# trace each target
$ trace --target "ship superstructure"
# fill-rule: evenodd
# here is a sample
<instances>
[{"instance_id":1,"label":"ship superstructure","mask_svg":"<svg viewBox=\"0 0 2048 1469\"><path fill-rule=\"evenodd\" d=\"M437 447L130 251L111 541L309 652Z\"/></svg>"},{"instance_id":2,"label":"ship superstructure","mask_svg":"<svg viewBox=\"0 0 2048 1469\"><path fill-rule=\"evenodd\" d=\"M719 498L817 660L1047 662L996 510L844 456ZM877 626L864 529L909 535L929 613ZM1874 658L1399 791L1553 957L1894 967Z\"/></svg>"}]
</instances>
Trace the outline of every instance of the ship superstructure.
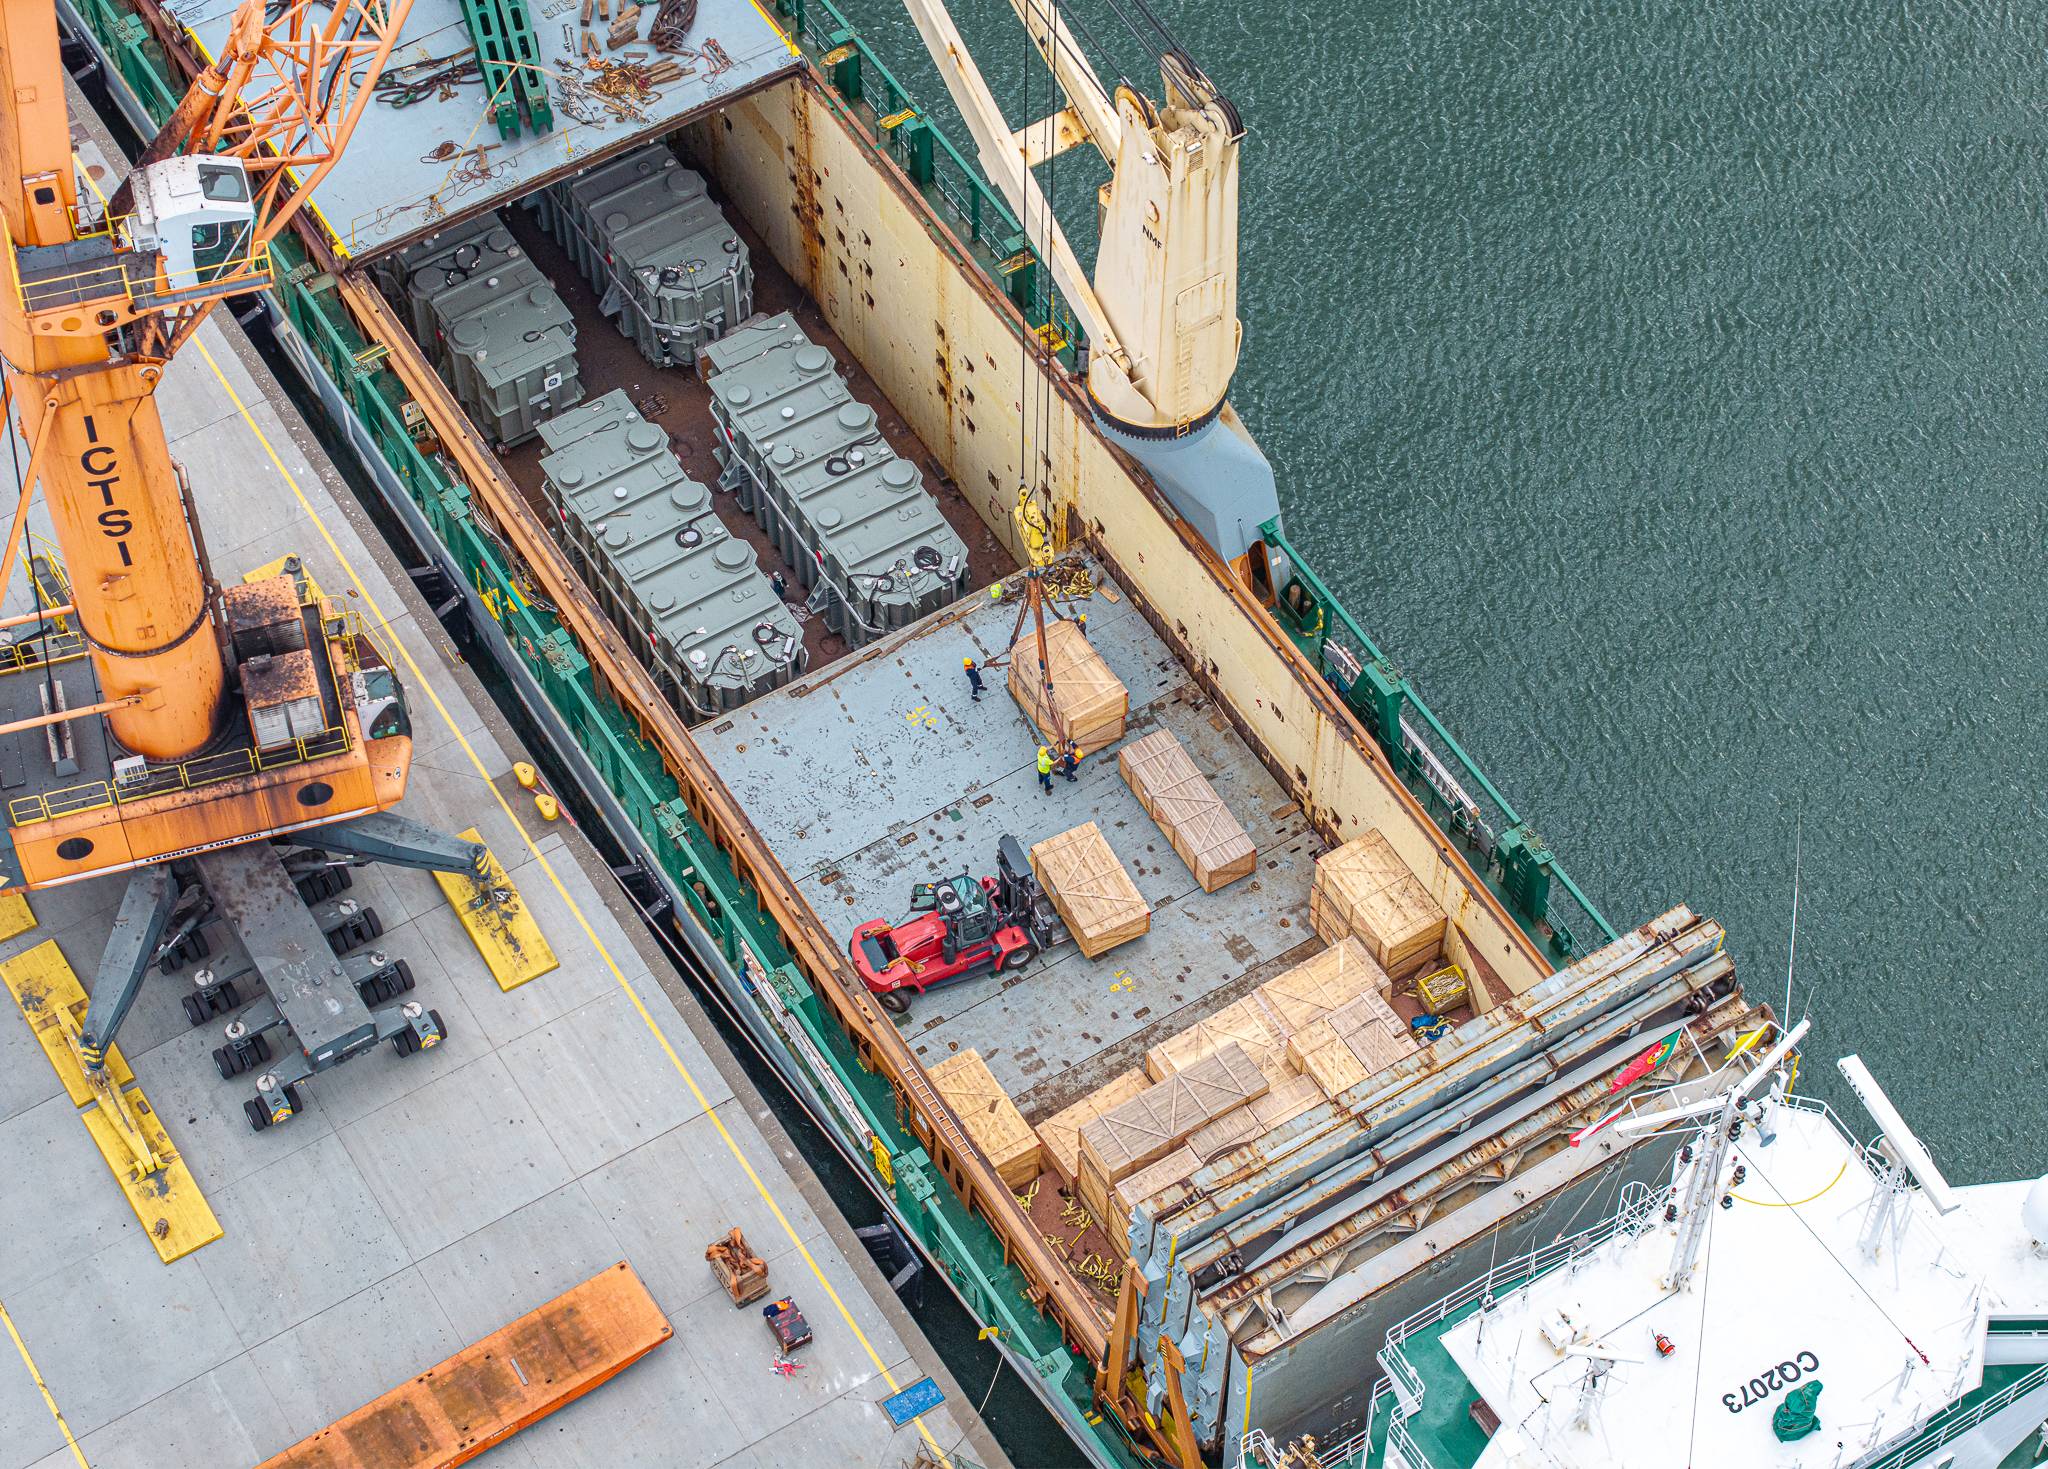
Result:
<instances>
[{"instance_id":1,"label":"ship superstructure","mask_svg":"<svg viewBox=\"0 0 2048 1469\"><path fill-rule=\"evenodd\" d=\"M1865 1146L1825 1104L1788 1094L1790 1050L1733 1061L1689 1106L1678 1096L1647 1099L1635 1125L1672 1128L1687 1139L1667 1178L1627 1188L1616 1212L1506 1261L1394 1327L1376 1357L1381 1376L1370 1427L1351 1441L1283 1445L1257 1435L1245 1446L1247 1460L1273 1466L1366 1464L1394 1469L1594 1469L1608 1465L1738 1464L1798 1469L1907 1469L2034 1462L2048 1403L2048 1349L2040 1330L2048 1286L2048 1181L1951 1187L1856 1057L1840 1064L1884 1132Z\"/></svg>"}]
</instances>

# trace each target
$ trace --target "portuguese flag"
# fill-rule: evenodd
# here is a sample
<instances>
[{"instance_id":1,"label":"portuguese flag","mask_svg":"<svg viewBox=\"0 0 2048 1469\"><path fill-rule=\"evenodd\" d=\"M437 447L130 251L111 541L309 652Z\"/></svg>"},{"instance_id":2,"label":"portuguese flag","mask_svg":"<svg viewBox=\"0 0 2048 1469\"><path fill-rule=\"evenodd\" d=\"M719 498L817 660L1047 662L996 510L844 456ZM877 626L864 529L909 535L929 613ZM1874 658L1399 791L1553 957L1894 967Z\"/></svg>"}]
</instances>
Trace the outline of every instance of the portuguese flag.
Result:
<instances>
[{"instance_id":1,"label":"portuguese flag","mask_svg":"<svg viewBox=\"0 0 2048 1469\"><path fill-rule=\"evenodd\" d=\"M1611 1079L1607 1089L1610 1093L1620 1091L1640 1080L1665 1063L1675 1054L1683 1033L1682 1028L1647 1050L1628 1064Z\"/></svg>"}]
</instances>

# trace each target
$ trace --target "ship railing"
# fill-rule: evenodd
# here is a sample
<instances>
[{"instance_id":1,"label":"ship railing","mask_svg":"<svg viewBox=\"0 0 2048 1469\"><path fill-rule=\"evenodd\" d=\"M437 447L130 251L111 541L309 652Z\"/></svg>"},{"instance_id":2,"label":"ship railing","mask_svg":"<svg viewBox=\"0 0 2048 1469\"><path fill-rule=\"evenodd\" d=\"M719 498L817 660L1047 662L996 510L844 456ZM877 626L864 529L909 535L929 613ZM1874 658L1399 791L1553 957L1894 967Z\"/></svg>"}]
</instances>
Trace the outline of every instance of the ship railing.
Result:
<instances>
[{"instance_id":1,"label":"ship railing","mask_svg":"<svg viewBox=\"0 0 2048 1469\"><path fill-rule=\"evenodd\" d=\"M1447 836L1465 847L1476 868L1532 937L1545 944L1560 963L1619 936L1507 797L1495 786L1417 690L1284 535L1276 519L1260 527L1265 544L1287 561L1287 580L1276 588L1275 615L1380 745L1397 773Z\"/></svg>"},{"instance_id":2,"label":"ship railing","mask_svg":"<svg viewBox=\"0 0 2048 1469\"><path fill-rule=\"evenodd\" d=\"M1877 1456L1856 1460L1851 1469L1900 1469L1923 1462L1940 1447L1963 1436L1988 1419L2048 1385L2048 1364L2044 1364L1971 1406L1956 1405L1935 1414L1925 1422L1882 1447Z\"/></svg>"},{"instance_id":3,"label":"ship railing","mask_svg":"<svg viewBox=\"0 0 2048 1469\"><path fill-rule=\"evenodd\" d=\"M1404 1469L1433 1469L1432 1461L1415 1443L1403 1418L1396 1416L1390 1420L1386 1439L1387 1459L1390 1464L1397 1453Z\"/></svg>"},{"instance_id":4,"label":"ship railing","mask_svg":"<svg viewBox=\"0 0 2048 1469\"><path fill-rule=\"evenodd\" d=\"M976 263L1021 309L1041 346L1070 367L1077 367L1086 343L1080 327L1059 295L1016 215L911 95L857 31L834 0L775 0L774 8L836 94L872 129L876 142L958 229Z\"/></svg>"},{"instance_id":5,"label":"ship railing","mask_svg":"<svg viewBox=\"0 0 2048 1469\"><path fill-rule=\"evenodd\" d=\"M1365 1469L1371 1431L1371 1419L1369 1415L1367 1428L1339 1442L1327 1444L1318 1440L1315 1446L1315 1461L1325 1469ZM1252 1429L1241 1437L1240 1444L1240 1460L1249 1469L1280 1469L1289 1463L1284 1450L1262 1429Z\"/></svg>"},{"instance_id":6,"label":"ship railing","mask_svg":"<svg viewBox=\"0 0 2048 1469\"><path fill-rule=\"evenodd\" d=\"M184 790L194 790L253 774L301 764L347 752L352 743L348 727L337 724L312 735L262 747L244 747L184 762L153 764L134 776L107 781L96 781L11 800L8 805L9 825L14 828Z\"/></svg>"}]
</instances>

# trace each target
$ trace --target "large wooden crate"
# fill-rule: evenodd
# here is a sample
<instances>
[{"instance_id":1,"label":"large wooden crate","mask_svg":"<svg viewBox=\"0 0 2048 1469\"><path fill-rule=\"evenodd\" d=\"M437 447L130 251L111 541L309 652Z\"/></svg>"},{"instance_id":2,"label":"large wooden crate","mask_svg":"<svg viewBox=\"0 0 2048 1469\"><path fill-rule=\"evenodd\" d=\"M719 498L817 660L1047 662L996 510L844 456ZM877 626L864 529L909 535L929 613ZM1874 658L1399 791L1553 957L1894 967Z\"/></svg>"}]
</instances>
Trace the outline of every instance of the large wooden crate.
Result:
<instances>
[{"instance_id":1,"label":"large wooden crate","mask_svg":"<svg viewBox=\"0 0 2048 1469\"><path fill-rule=\"evenodd\" d=\"M1349 934L1358 937L1389 976L1397 980L1412 977L1440 958L1447 926L1445 913L1377 831L1371 831L1318 858L1310 898L1310 919L1318 935L1333 944Z\"/></svg>"},{"instance_id":2,"label":"large wooden crate","mask_svg":"<svg viewBox=\"0 0 2048 1469\"><path fill-rule=\"evenodd\" d=\"M1359 939L1347 933L1315 956L1271 979L1256 991L1290 1036L1366 992L1388 993L1391 984L1387 974Z\"/></svg>"},{"instance_id":3,"label":"large wooden crate","mask_svg":"<svg viewBox=\"0 0 2048 1469\"><path fill-rule=\"evenodd\" d=\"M1286 1051L1288 1032L1254 992L1148 1049L1146 1056L1146 1072L1156 1081L1165 1079L1228 1045L1237 1044L1275 1083L1287 1074Z\"/></svg>"},{"instance_id":4,"label":"large wooden crate","mask_svg":"<svg viewBox=\"0 0 2048 1469\"><path fill-rule=\"evenodd\" d=\"M1315 1080L1305 1075L1291 1075L1272 1084L1268 1092L1227 1113L1191 1135L1185 1144L1205 1163L1234 1148L1251 1141L1325 1101L1325 1095Z\"/></svg>"},{"instance_id":5,"label":"large wooden crate","mask_svg":"<svg viewBox=\"0 0 2048 1469\"><path fill-rule=\"evenodd\" d=\"M1047 1158L1069 1187L1076 1183L1081 1130L1085 1125L1146 1090L1155 1081L1143 1069L1134 1067L1118 1075L1102 1087L1038 1124L1036 1129Z\"/></svg>"},{"instance_id":6,"label":"large wooden crate","mask_svg":"<svg viewBox=\"0 0 2048 1469\"><path fill-rule=\"evenodd\" d=\"M1028 852L1033 871L1085 956L1092 959L1149 931L1151 910L1096 826L1092 821L1034 844Z\"/></svg>"},{"instance_id":7,"label":"large wooden crate","mask_svg":"<svg viewBox=\"0 0 2048 1469\"><path fill-rule=\"evenodd\" d=\"M1376 989L1367 991L1295 1033L1289 1040L1288 1059L1301 1073L1314 1079L1325 1095L1333 1099L1417 1049L1411 1031L1382 994Z\"/></svg>"},{"instance_id":8,"label":"large wooden crate","mask_svg":"<svg viewBox=\"0 0 2048 1469\"><path fill-rule=\"evenodd\" d=\"M975 1050L970 1048L958 1053L928 1070L929 1080L999 1176L1014 1190L1026 1189L1041 1171L1040 1140Z\"/></svg>"},{"instance_id":9,"label":"large wooden crate","mask_svg":"<svg viewBox=\"0 0 2048 1469\"><path fill-rule=\"evenodd\" d=\"M1135 1206L1159 1192L1185 1180L1200 1167L1203 1160L1192 1148L1183 1145L1117 1182L1111 1189L1112 1208L1108 1218L1118 1222L1127 1220Z\"/></svg>"},{"instance_id":10,"label":"large wooden crate","mask_svg":"<svg viewBox=\"0 0 2048 1469\"><path fill-rule=\"evenodd\" d=\"M1036 629L1028 624L1010 651L1008 688L1048 744L1055 744L1063 737L1072 739L1081 755L1092 754L1123 739L1128 709L1128 692L1087 639L1071 622L1049 619L1046 628L1046 671L1052 684L1049 702L1041 674Z\"/></svg>"},{"instance_id":11,"label":"large wooden crate","mask_svg":"<svg viewBox=\"0 0 2048 1469\"><path fill-rule=\"evenodd\" d=\"M1122 777L1206 892L1213 892L1255 870L1257 851L1243 828L1170 730L1159 729L1124 746L1118 753L1118 768Z\"/></svg>"},{"instance_id":12,"label":"large wooden crate","mask_svg":"<svg viewBox=\"0 0 2048 1469\"><path fill-rule=\"evenodd\" d=\"M1112 1186L1180 1146L1188 1137L1218 1117L1269 1090L1269 1080L1240 1048L1228 1045L1081 1128L1077 1189L1084 1203L1101 1220L1111 1220Z\"/></svg>"}]
</instances>

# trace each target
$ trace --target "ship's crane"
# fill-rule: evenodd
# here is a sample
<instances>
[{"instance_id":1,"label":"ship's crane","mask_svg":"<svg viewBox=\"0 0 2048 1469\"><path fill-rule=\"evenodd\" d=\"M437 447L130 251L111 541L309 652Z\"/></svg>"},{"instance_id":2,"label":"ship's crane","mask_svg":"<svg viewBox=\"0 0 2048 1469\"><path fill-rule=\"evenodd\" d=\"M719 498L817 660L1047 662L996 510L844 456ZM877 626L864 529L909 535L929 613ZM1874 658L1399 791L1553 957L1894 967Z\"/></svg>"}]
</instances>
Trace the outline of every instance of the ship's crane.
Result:
<instances>
[{"instance_id":1,"label":"ship's crane","mask_svg":"<svg viewBox=\"0 0 2048 1469\"><path fill-rule=\"evenodd\" d=\"M1110 434L1148 468L1172 502L1219 554L1249 575L1248 556L1263 553L1259 527L1279 514L1272 470L1226 402L1243 337L1237 311L1239 155L1245 128L1235 108L1186 53L1171 45L1160 50L1161 99L1156 101L1123 84L1109 92L1052 0L1010 0L1029 37L1068 100L1067 106L1012 130L942 0L904 0L976 143L982 167L1010 204L1088 340L1087 387L1098 417ZM1083 268L1040 189L1033 170L1082 142L1093 145L1112 170L1101 194L1100 243L1092 276Z\"/></svg>"},{"instance_id":2,"label":"ship's crane","mask_svg":"<svg viewBox=\"0 0 2048 1469\"><path fill-rule=\"evenodd\" d=\"M224 591L212 577L189 484L171 456L155 397L171 359L220 300L272 284L270 243L341 155L403 28L412 0L294 0L266 19L266 0L244 0L219 54L109 201L79 198L54 8L47 0L0 0L0 257L0 344L29 456L0 571L16 562L35 485L50 512L69 598L43 594L0 650L0 739L36 730L47 744L7 804L0 882L39 887L122 871L132 874L87 1004L57 1016L71 1060L117 1134L131 1181L154 1176L168 1164L116 1078L111 1046L147 969L210 915L234 928L268 994L239 1017L216 1060L227 1077L269 1057L262 1032L282 1029L298 1043L261 1077L248 1116L260 1128L291 1116L297 1082L386 1039L404 1053L440 1040L439 1017L416 1004L383 1005L401 987L320 957L345 952L307 911L308 892L267 838L282 836L349 861L379 861L472 874L483 893L490 860L481 843L440 835L395 815L410 770L411 730L403 692L382 653L292 559ZM205 970L186 1010L196 1024L240 1001Z\"/></svg>"}]
</instances>

